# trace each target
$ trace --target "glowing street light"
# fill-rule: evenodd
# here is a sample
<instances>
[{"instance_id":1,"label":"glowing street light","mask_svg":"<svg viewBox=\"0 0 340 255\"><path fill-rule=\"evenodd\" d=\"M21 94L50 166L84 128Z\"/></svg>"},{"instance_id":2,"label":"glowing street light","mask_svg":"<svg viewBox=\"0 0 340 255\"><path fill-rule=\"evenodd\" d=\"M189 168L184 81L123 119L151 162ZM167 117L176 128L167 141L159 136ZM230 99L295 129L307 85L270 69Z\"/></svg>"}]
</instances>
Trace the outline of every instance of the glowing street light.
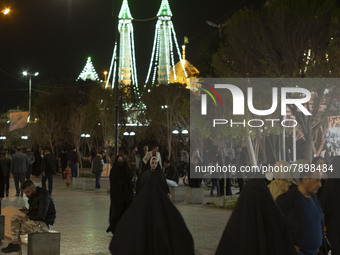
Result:
<instances>
[{"instance_id":1,"label":"glowing street light","mask_svg":"<svg viewBox=\"0 0 340 255\"><path fill-rule=\"evenodd\" d=\"M106 84L107 80L107 76L108 72L106 71L103 72L104 76L104 81Z\"/></svg>"},{"instance_id":2,"label":"glowing street light","mask_svg":"<svg viewBox=\"0 0 340 255\"><path fill-rule=\"evenodd\" d=\"M216 24L214 22L210 21L206 21L206 22L209 26L214 27L219 29L219 36L220 40L222 36L222 27L226 26L226 23Z\"/></svg>"},{"instance_id":3,"label":"glowing street light","mask_svg":"<svg viewBox=\"0 0 340 255\"><path fill-rule=\"evenodd\" d=\"M10 8L6 8L2 10L2 12L4 15L8 15L11 11L11 9Z\"/></svg>"},{"instance_id":4,"label":"glowing street light","mask_svg":"<svg viewBox=\"0 0 340 255\"><path fill-rule=\"evenodd\" d=\"M31 77L35 77L39 75L39 72L34 72L36 73L31 72L23 71L23 75L26 76L30 77L29 78L29 118L30 120L31 112Z\"/></svg>"}]
</instances>

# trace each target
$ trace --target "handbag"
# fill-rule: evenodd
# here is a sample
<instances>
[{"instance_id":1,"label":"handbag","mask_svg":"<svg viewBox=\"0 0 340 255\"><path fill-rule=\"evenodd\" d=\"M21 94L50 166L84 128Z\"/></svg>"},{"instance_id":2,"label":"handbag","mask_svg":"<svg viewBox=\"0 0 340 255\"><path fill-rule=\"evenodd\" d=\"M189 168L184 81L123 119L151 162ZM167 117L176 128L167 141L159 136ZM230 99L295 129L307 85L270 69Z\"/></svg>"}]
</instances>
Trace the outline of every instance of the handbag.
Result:
<instances>
[{"instance_id":1,"label":"handbag","mask_svg":"<svg viewBox=\"0 0 340 255\"><path fill-rule=\"evenodd\" d=\"M330 250L331 250L331 245L327 237L326 232L323 232L322 243L322 244L319 250L318 255L328 255Z\"/></svg>"}]
</instances>

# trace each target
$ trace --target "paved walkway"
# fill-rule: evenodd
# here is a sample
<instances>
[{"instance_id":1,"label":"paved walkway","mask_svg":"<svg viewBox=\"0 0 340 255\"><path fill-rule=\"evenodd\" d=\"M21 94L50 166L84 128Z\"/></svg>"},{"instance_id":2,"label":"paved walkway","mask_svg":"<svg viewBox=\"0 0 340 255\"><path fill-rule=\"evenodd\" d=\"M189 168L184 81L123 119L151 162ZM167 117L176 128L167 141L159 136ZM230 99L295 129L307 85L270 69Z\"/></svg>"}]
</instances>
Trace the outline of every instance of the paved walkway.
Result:
<instances>
[{"instance_id":1,"label":"paved walkway","mask_svg":"<svg viewBox=\"0 0 340 255\"><path fill-rule=\"evenodd\" d=\"M56 176L54 180L54 188L52 196L56 204L57 210L57 218L53 229L61 232L61 254L66 255L103 255L110 254L108 247L112 235L105 232L108 225L108 218L110 199L106 191L109 185L107 179L102 180L102 188L98 191L85 191L73 189L72 187L66 187L60 176ZM175 203L176 206L182 214L195 242L196 255L210 255L214 254L228 219L232 211L212 208L205 205L189 205L185 203ZM10 238L9 223L11 215L18 214L17 209L27 204L27 197L15 197L15 192L13 180L11 182L10 197L2 200L2 212L5 216L5 235ZM205 203L212 200L209 196L209 191L205 189ZM33 177L33 181L40 186L39 179ZM27 247L23 246L23 255L27 254ZM1 247L5 247L8 242L7 238Z\"/></svg>"}]
</instances>

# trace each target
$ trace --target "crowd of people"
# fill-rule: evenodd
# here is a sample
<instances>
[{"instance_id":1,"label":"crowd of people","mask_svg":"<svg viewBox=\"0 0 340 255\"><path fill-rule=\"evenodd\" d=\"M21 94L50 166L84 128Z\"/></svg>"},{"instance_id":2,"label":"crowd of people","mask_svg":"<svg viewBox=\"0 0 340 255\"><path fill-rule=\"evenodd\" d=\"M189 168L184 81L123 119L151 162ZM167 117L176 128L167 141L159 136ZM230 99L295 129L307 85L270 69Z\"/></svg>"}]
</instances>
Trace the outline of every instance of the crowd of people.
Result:
<instances>
[{"instance_id":1,"label":"crowd of people","mask_svg":"<svg viewBox=\"0 0 340 255\"><path fill-rule=\"evenodd\" d=\"M339 218L334 215L340 215L340 197L336 192L339 186L339 179L324 176L321 172L302 171L299 176L285 175L285 173L275 173L273 180L268 180L264 174L258 174L246 177L241 175L237 178L239 186L239 197L235 208L228 222L218 246L216 254L267 255L279 254L286 255L316 255L327 254L331 246L332 254L340 254L340 225ZM129 183L130 191L126 191L124 203L121 197L114 197L117 191L113 192L111 199L111 212L115 208L123 208L118 212L110 213L110 226L107 230L113 232L113 237L109 247L112 254L161 254L162 250L169 254L194 254L194 245L192 237L180 214L170 201L169 182L166 177L177 180L178 176L174 172L169 160L162 160L167 170L162 170L162 162L157 146L150 151L145 151L142 158L135 161L141 163L140 174L124 175L125 184L118 184L117 177L112 179L111 187L119 187L120 192ZM229 152L226 161L237 166L249 164L246 150L238 145L232 156ZM219 156L207 150L200 159L200 163L215 164ZM222 191L218 185L220 178L213 178L212 183L211 196L216 186L218 196ZM331 163L335 171L340 172L340 157L334 157ZM114 165L111 171L112 175L125 172L121 166ZM311 164L317 165L326 163L324 159L316 156ZM310 163L302 159L294 163L306 166ZM137 177L136 198L134 195L133 188ZM281 161L275 165L289 165L289 162ZM133 159L137 155L135 150L128 158ZM230 186L227 185L227 194L231 194ZM183 228L177 233L174 228ZM129 163L124 167L133 166L136 165ZM120 207L114 203L124 204ZM136 245L129 245L132 241ZM120 161L125 161L123 156ZM146 236L144 240L141 236Z\"/></svg>"},{"instance_id":2,"label":"crowd of people","mask_svg":"<svg viewBox=\"0 0 340 255\"><path fill-rule=\"evenodd\" d=\"M32 152L31 148L15 148L12 150L4 150L1 152L0 163L0 170L4 179L5 196L9 197L9 179L11 174L12 174L16 191L15 197L23 196L23 192L20 188L20 185L26 180L30 180L32 175L41 178L42 187L47 188L49 193L51 196L53 189L53 178L58 173L62 174L64 180L64 171L68 165L72 168L73 176L77 176L80 157L74 150L69 153L62 151L60 159L48 149L41 151ZM46 184L47 181L48 187Z\"/></svg>"},{"instance_id":3,"label":"crowd of people","mask_svg":"<svg viewBox=\"0 0 340 255\"><path fill-rule=\"evenodd\" d=\"M238 201L226 226L215 254L268 255L326 255L331 246L332 255L340 254L340 197L337 191L340 186L340 180L333 177L331 172L327 177L318 171L312 172L304 171L295 176L284 172L274 173L272 181L260 174L252 176L238 176L239 194ZM180 213L171 201L170 186L178 186L179 173L176 167L168 160L162 158L157 145L152 145L151 150L145 145L140 155L136 145L128 155L121 152L111 160L110 181L110 200L109 223L106 231L113 235L109 248L112 254L195 254L194 241ZM27 216L13 216L11 220L12 243L1 250L6 253L16 251L20 248L18 240L18 233L47 231L54 222L56 214L54 203L51 197L53 185L53 177L60 168L62 173L69 167L72 177L78 177L79 153L75 149L68 153L63 151L59 162L51 152L46 150L43 158L36 158L28 148L25 153L18 148L11 156L6 152L1 153L0 164L1 177L0 202L9 192L9 174L13 174L17 197L25 193L29 200L30 207L20 210ZM223 163L234 164L238 169L241 165L249 164L246 150L239 146L232 152L227 153ZM100 188L100 180L106 154L98 153L92 157L91 168L96 177L96 188ZM203 155L196 155L192 163L216 164L219 160L219 154L213 151L206 150ZM315 157L311 163L315 165L332 164L335 173L340 171L340 156L335 156L330 163L321 157ZM212 196L216 187L218 196L225 192L229 196L231 192L230 182L225 189L219 186L221 179L213 175L211 192ZM32 164L39 162L42 188L36 187L30 179L30 175L38 173ZM199 187L202 179L192 179L191 187ZM275 166L289 166L290 162L278 161ZM310 163L302 159L294 163L306 166ZM48 180L48 191L45 187Z\"/></svg>"},{"instance_id":4,"label":"crowd of people","mask_svg":"<svg viewBox=\"0 0 340 255\"><path fill-rule=\"evenodd\" d=\"M193 239L180 213L170 200L171 196L169 188L169 185L178 186L178 170L167 160L162 161L165 168L163 171L161 155L158 151L158 146L154 145L151 151L148 151L148 147L144 147L142 155L137 154L136 146L127 158L121 155L117 155L110 172L110 196L111 200L108 232L112 232L113 236L109 248L112 254L189 254L194 254L194 246Z\"/></svg>"}]
</instances>

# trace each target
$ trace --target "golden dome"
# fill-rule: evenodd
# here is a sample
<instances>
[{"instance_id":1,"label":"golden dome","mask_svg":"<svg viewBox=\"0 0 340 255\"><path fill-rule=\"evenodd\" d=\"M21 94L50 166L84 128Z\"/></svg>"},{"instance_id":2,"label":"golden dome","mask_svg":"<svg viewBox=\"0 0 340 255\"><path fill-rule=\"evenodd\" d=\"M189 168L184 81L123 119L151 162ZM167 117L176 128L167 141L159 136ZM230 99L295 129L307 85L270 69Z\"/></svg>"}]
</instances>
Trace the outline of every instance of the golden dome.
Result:
<instances>
[{"instance_id":1,"label":"golden dome","mask_svg":"<svg viewBox=\"0 0 340 255\"><path fill-rule=\"evenodd\" d=\"M199 72L197 68L188 61L185 58L185 47L181 46L183 47L183 55L182 60L175 64L175 68L176 80L173 73L173 68L171 68L170 73L170 83L178 83L187 84L186 88L190 90L190 78L194 78L198 76ZM186 73L187 74L184 73L183 68L183 66Z\"/></svg>"}]
</instances>

